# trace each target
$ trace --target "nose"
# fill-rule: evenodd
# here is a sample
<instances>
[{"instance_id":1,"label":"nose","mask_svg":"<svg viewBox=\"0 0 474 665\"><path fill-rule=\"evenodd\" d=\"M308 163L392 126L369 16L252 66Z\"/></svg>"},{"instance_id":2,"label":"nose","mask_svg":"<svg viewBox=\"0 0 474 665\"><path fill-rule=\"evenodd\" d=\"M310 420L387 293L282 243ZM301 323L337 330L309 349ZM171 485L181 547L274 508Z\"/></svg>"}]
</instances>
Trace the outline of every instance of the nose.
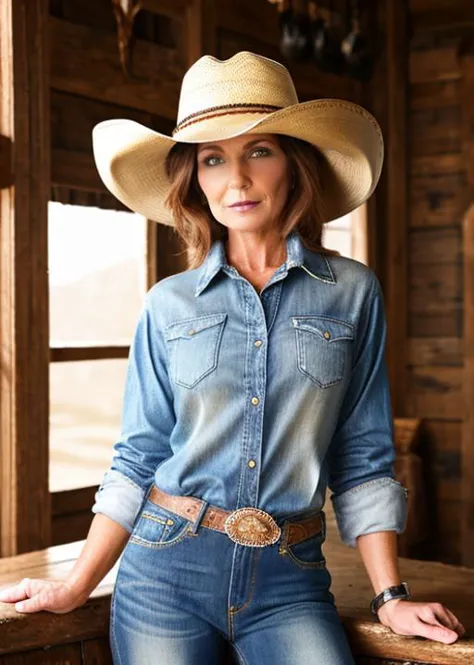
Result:
<instances>
[{"instance_id":1,"label":"nose","mask_svg":"<svg viewBox=\"0 0 474 665\"><path fill-rule=\"evenodd\" d=\"M232 189L246 189L250 186L251 182L245 167L240 161L236 160L236 162L232 165L229 177L228 186Z\"/></svg>"}]
</instances>

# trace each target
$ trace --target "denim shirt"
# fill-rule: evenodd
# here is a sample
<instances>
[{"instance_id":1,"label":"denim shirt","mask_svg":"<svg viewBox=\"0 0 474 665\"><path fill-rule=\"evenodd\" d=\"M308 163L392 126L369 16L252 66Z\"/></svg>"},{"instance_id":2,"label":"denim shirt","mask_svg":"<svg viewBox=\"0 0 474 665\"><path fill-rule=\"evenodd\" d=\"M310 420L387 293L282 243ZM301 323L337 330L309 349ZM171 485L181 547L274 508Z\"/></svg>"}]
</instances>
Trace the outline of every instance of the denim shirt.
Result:
<instances>
[{"instance_id":1,"label":"denim shirt","mask_svg":"<svg viewBox=\"0 0 474 665\"><path fill-rule=\"evenodd\" d=\"M312 509L323 509L328 486L342 542L354 547L357 536L385 530L403 531L406 522L407 490L394 479L393 427L386 367L384 358L386 327L381 289L374 273L361 263L342 257L328 257L305 248L296 230L286 238L287 257L260 293L228 262L222 240L214 241L204 262L199 267L163 279L149 290L130 350L126 380L120 440L115 444L113 461L98 490L92 510L109 516L130 532L152 482L170 494L196 496L230 511L247 506L257 507L277 518Z\"/></svg>"}]
</instances>

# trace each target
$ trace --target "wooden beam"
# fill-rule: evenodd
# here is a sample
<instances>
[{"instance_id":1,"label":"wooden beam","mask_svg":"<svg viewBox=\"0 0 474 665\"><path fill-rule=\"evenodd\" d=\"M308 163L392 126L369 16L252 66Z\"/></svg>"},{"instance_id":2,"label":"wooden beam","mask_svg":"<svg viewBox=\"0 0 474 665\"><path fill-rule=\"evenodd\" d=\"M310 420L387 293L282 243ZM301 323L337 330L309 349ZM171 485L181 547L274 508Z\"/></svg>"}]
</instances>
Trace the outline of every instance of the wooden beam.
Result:
<instances>
[{"instance_id":1,"label":"wooden beam","mask_svg":"<svg viewBox=\"0 0 474 665\"><path fill-rule=\"evenodd\" d=\"M464 566L474 567L474 203L468 211L464 219L464 382L464 405L461 456L462 462L461 495L462 499L461 510L461 561Z\"/></svg>"},{"instance_id":2,"label":"wooden beam","mask_svg":"<svg viewBox=\"0 0 474 665\"><path fill-rule=\"evenodd\" d=\"M179 92L182 78L187 67L186 58L177 51L140 40L136 40L131 61L131 78L127 80L121 69L118 53L116 37L112 34L105 34L87 26L77 25L52 17L50 21L51 39L51 86L55 89L110 103L151 112L171 120L176 120Z\"/></svg>"},{"instance_id":3,"label":"wooden beam","mask_svg":"<svg viewBox=\"0 0 474 665\"><path fill-rule=\"evenodd\" d=\"M100 178L95 165L92 152L87 153L76 151L55 148L52 152L51 163L51 184L62 186L93 192L106 192L108 191Z\"/></svg>"},{"instance_id":4,"label":"wooden beam","mask_svg":"<svg viewBox=\"0 0 474 665\"><path fill-rule=\"evenodd\" d=\"M474 41L466 45L460 58L461 82L461 103L463 148L466 167L467 183L466 189L470 204L463 219L464 289L464 416L462 438L462 482L461 549L462 563L467 566L474 567L474 112L472 103L474 92Z\"/></svg>"},{"instance_id":5,"label":"wooden beam","mask_svg":"<svg viewBox=\"0 0 474 665\"><path fill-rule=\"evenodd\" d=\"M441 30L445 31L450 28L459 27L465 28L469 25L474 25L474 13L471 0L469 0L471 6L461 7L457 7L436 11L430 11L426 13L412 15L410 22L410 27L413 33L425 30Z\"/></svg>"},{"instance_id":6,"label":"wooden beam","mask_svg":"<svg viewBox=\"0 0 474 665\"><path fill-rule=\"evenodd\" d=\"M420 83L448 81L456 80L460 78L460 73L456 47L452 46L429 50L415 51L411 53L409 61L409 79L411 83Z\"/></svg>"},{"instance_id":7,"label":"wooden beam","mask_svg":"<svg viewBox=\"0 0 474 665\"><path fill-rule=\"evenodd\" d=\"M47 209L50 190L50 155L48 24L49 4L47 0L3 0L0 5L0 79L2 86L0 105L0 133L13 141L12 162L14 185L0 191L1 226L0 231L1 256L0 265L0 324L1 346L0 402L1 424L0 449L0 556L7 556L49 546L51 519L48 481L49 467L49 342L47 235Z\"/></svg>"},{"instance_id":8,"label":"wooden beam","mask_svg":"<svg viewBox=\"0 0 474 665\"><path fill-rule=\"evenodd\" d=\"M392 396L392 407L396 417L407 415L406 406L407 377L406 366L407 343L408 339L407 314L408 287L407 280L408 269L407 264L408 207L407 202L407 96L408 70L407 0L386 0L387 68L386 88L384 92L386 97L386 171L387 175L386 206L386 245L384 254L387 267L385 289L387 313L388 342L387 357Z\"/></svg>"},{"instance_id":9,"label":"wooden beam","mask_svg":"<svg viewBox=\"0 0 474 665\"><path fill-rule=\"evenodd\" d=\"M51 362L65 362L109 359L128 358L129 352L129 346L123 345L92 346L87 345L82 346L56 347L50 348L50 358Z\"/></svg>"}]
</instances>

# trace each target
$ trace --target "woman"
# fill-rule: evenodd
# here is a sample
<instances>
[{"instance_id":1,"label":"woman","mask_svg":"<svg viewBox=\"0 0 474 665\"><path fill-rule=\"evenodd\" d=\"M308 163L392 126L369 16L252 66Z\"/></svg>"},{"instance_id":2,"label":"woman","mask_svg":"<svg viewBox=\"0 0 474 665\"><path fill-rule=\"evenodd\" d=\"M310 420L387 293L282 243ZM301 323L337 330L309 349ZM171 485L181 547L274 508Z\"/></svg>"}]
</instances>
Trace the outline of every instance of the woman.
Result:
<instances>
[{"instance_id":1,"label":"woman","mask_svg":"<svg viewBox=\"0 0 474 665\"><path fill-rule=\"evenodd\" d=\"M111 646L116 664L213 665L221 662L224 640L231 641L240 662L249 665L347 665L354 663L336 609L322 547L325 537L324 500L329 485L342 541L359 548L375 591L373 611L394 632L451 643L465 630L451 611L437 603L413 603L399 577L396 556L396 534L404 530L407 492L393 477L392 421L384 356L385 324L379 284L369 268L321 247L322 224L355 209L371 195L379 178L383 156L382 136L374 118L360 107L341 100L320 100L299 104L289 73L281 64L245 51L224 62L205 56L192 66L183 79L177 127L171 139L125 119L102 123L94 129L94 151L99 173L110 190L131 208L160 223L173 223L189 249L190 269L161 281L149 291L131 349L124 402L122 434L110 469L96 495L95 516L83 551L67 583L24 580L0 597L23 611L66 612L83 603L122 552L111 610Z\"/></svg>"}]
</instances>

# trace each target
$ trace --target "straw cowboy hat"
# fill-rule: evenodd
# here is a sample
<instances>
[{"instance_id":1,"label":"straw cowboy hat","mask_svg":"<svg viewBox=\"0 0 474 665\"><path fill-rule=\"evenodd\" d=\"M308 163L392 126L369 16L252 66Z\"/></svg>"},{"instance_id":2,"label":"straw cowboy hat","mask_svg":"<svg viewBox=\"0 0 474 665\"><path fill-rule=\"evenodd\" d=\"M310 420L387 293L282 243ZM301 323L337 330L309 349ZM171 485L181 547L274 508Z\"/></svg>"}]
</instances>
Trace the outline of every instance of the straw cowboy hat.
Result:
<instances>
[{"instance_id":1,"label":"straw cowboy hat","mask_svg":"<svg viewBox=\"0 0 474 665\"><path fill-rule=\"evenodd\" d=\"M99 123L93 130L93 151L98 171L104 183L114 196L131 209L154 221L169 225L173 224L171 213L164 203L171 184L165 170L165 160L172 147L179 142L193 144L228 139L246 133L275 133L303 139L317 147L325 157L321 175L323 194L323 217L326 222L344 215L362 204L372 193L379 179L383 160L383 139L379 125L371 114L356 104L337 99L322 99L299 103L295 88L288 70L278 62L244 50L224 62L211 56L203 56L189 68L182 80L177 125L170 137L130 120L117 118Z\"/></svg>"}]
</instances>

